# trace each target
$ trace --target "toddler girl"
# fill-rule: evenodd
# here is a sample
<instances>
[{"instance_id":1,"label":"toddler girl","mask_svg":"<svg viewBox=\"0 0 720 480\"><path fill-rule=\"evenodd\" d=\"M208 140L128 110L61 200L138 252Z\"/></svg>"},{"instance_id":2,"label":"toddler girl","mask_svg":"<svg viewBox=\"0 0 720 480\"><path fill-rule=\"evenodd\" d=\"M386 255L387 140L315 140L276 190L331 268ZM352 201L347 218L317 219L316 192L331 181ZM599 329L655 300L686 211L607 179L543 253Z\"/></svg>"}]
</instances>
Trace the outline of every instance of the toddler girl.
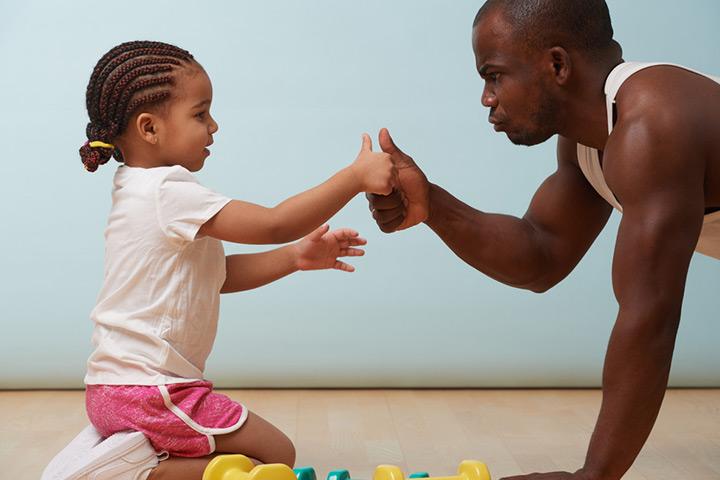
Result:
<instances>
[{"instance_id":1,"label":"toddler girl","mask_svg":"<svg viewBox=\"0 0 720 480\"><path fill-rule=\"evenodd\" d=\"M229 198L200 185L192 174L205 166L218 126L210 112L212 88L209 76L189 52L165 43L141 41L121 44L104 55L95 67L87 87L88 141L79 151L85 168L92 173L112 156L121 163L113 177L112 206L105 232L106 251L104 283L91 316L94 322L93 346L85 379L87 413L95 429L105 438L103 451L81 466L84 473L116 469L110 478L198 479L214 453L241 453L260 463L294 463L294 445L280 430L226 396L215 392L202 373L215 337L220 293L238 292L265 285L298 270L335 269L351 272L354 268L337 258L364 254L358 247L367 243L351 229L330 230L322 224L360 192L389 194L396 183L397 173L388 154L372 152L369 136L364 135L362 148L355 161L322 184L290 198L272 208ZM221 240L249 244L284 244L304 237L300 241L265 253L224 256ZM159 463L155 455L118 458L118 452L133 450L145 438L168 459ZM130 430L136 434L113 434Z\"/></svg>"}]
</instances>

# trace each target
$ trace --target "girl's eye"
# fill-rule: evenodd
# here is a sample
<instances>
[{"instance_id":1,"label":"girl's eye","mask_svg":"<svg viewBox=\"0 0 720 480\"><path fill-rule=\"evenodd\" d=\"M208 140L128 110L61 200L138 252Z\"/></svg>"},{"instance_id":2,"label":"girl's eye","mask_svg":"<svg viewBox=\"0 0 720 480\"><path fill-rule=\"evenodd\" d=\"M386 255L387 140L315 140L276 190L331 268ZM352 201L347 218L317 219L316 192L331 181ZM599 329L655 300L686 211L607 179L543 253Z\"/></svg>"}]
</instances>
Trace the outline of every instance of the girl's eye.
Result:
<instances>
[{"instance_id":1,"label":"girl's eye","mask_svg":"<svg viewBox=\"0 0 720 480\"><path fill-rule=\"evenodd\" d=\"M196 114L196 117L201 118L203 118L205 114L204 110L203 112L200 112Z\"/></svg>"}]
</instances>

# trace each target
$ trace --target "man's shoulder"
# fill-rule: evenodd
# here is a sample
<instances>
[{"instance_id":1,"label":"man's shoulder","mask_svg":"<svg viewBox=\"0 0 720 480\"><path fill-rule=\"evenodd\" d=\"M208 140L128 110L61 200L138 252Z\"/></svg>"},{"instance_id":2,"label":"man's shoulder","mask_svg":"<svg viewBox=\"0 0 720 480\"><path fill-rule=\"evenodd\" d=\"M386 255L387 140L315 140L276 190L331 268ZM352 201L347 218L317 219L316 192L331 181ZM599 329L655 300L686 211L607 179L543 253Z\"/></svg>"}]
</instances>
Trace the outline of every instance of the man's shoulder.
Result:
<instances>
[{"instance_id":1,"label":"man's shoulder","mask_svg":"<svg viewBox=\"0 0 720 480\"><path fill-rule=\"evenodd\" d=\"M709 77L676 65L658 64L638 71L627 78L620 87L615 98L616 110L616 125L620 128L638 124L659 129L671 128L680 135L684 131L691 131L695 124L693 120L706 116L706 112L717 111L720 107L720 85Z\"/></svg>"}]
</instances>

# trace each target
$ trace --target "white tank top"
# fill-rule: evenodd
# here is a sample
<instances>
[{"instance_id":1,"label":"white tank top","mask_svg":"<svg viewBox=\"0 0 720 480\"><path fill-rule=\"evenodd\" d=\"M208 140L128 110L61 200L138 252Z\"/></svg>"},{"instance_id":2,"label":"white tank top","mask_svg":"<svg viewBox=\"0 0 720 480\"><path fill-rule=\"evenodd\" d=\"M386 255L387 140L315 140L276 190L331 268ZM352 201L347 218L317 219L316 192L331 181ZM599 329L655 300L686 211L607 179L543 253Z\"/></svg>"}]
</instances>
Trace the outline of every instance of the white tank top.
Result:
<instances>
[{"instance_id":1,"label":"white tank top","mask_svg":"<svg viewBox=\"0 0 720 480\"><path fill-rule=\"evenodd\" d=\"M614 126L613 117L613 107L617 93L624 82L632 75L645 68L660 65L667 65L682 68L706 77L720 84L720 77L713 77L682 66L666 63L651 63L625 62L615 67L610 73L605 84L605 90L608 120L608 130L611 134ZM618 211L622 212L622 207L605 181L597 149L578 144L577 151L579 165L586 178L599 194ZM700 253L720 259L720 210L709 214L705 215L702 230L695 250Z\"/></svg>"}]
</instances>

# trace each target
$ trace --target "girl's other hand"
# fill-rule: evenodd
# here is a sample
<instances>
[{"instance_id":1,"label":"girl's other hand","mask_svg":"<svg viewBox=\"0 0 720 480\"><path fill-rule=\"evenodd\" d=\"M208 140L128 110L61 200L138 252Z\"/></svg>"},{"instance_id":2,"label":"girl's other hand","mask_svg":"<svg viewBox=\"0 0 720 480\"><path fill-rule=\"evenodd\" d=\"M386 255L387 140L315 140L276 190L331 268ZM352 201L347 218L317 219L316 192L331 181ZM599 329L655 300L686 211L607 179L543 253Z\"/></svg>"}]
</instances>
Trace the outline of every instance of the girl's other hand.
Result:
<instances>
[{"instance_id":1,"label":"girl's other hand","mask_svg":"<svg viewBox=\"0 0 720 480\"><path fill-rule=\"evenodd\" d=\"M357 231L347 228L330 231L327 224L320 227L299 241L295 245L297 266L299 270L335 269L350 272L355 270L353 266L338 260L338 257L351 257L364 255L364 250L355 247L367 244L366 240L360 237Z\"/></svg>"},{"instance_id":2,"label":"girl's other hand","mask_svg":"<svg viewBox=\"0 0 720 480\"><path fill-rule=\"evenodd\" d=\"M362 139L362 146L358 156L351 166L360 186L360 191L382 195L388 195L398 183L398 173L390 154L382 152L372 152L372 142L368 134L364 133Z\"/></svg>"}]
</instances>

